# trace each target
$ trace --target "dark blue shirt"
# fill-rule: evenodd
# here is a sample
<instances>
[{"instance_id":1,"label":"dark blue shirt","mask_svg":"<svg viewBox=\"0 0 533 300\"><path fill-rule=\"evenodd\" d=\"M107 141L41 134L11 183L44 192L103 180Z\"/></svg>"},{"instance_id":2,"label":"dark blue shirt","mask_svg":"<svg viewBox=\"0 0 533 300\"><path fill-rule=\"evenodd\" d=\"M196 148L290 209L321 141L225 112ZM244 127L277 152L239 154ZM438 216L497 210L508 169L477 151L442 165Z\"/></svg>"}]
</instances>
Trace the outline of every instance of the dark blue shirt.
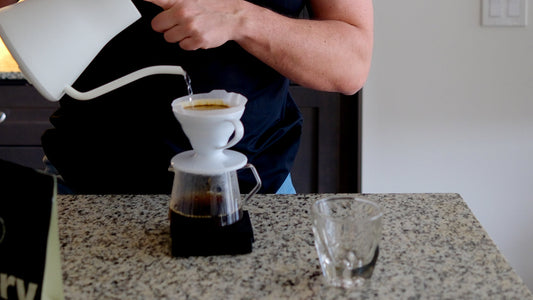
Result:
<instances>
[{"instance_id":1,"label":"dark blue shirt","mask_svg":"<svg viewBox=\"0 0 533 300\"><path fill-rule=\"evenodd\" d=\"M170 160L177 153L191 149L190 145L173 114L170 105L174 99L186 94L186 83L180 75L154 75L142 79L90 101L76 101L65 95L60 101L60 109L52 115L51 120L54 128L45 132L42 138L43 147L48 158L59 171L69 187L80 193L170 193L173 173L168 172ZM298 149L302 120L299 110L288 92L289 81L240 47L237 43L230 41L215 49L190 51L182 50L179 45L166 42L161 34L152 30L150 22L162 9L145 1L133 1L143 17L114 38L99 54L73 85L79 91L87 91L141 68L156 65L179 65L190 75L194 93L208 92L214 89L222 89L243 94L248 100L242 120L245 130L244 138L232 149L245 154L249 160L258 170L263 182L262 193L275 193L288 175ZM252 1L287 16L297 16L303 7L303 0ZM255 184L255 179L244 171L239 176L242 193Z\"/></svg>"}]
</instances>

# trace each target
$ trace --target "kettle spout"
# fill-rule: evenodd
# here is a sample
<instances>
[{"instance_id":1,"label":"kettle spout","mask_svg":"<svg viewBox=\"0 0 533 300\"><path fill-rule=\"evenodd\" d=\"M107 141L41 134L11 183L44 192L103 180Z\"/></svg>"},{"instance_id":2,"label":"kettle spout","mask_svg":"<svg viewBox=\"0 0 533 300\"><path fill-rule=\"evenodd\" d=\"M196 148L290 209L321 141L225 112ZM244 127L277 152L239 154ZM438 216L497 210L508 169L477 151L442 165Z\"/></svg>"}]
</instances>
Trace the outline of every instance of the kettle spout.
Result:
<instances>
[{"instance_id":1,"label":"kettle spout","mask_svg":"<svg viewBox=\"0 0 533 300\"><path fill-rule=\"evenodd\" d=\"M75 89L71 86L67 86L64 88L64 92L71 97L78 100L89 100L100 96L144 77L159 74L172 74L184 76L186 79L187 73L179 66L171 66L162 65L158 66L153 66L144 68L119 78L113 81L108 83L89 91L85 92L81 92Z\"/></svg>"}]
</instances>

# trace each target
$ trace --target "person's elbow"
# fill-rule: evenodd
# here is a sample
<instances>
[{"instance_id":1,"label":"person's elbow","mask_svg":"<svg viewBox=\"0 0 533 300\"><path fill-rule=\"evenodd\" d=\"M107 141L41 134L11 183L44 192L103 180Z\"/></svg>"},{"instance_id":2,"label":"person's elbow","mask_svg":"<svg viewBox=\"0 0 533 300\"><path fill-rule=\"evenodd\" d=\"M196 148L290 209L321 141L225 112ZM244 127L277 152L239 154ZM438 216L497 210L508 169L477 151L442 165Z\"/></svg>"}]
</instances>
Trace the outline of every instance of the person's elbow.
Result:
<instances>
[{"instance_id":1,"label":"person's elbow","mask_svg":"<svg viewBox=\"0 0 533 300\"><path fill-rule=\"evenodd\" d=\"M367 54L363 59L357 59L357 61L347 67L345 71L343 76L339 78L335 85L334 90L345 95L352 95L356 93L363 88L368 78L369 73L371 64L371 54Z\"/></svg>"},{"instance_id":2,"label":"person's elbow","mask_svg":"<svg viewBox=\"0 0 533 300\"><path fill-rule=\"evenodd\" d=\"M353 95L362 89L367 80L368 76L368 71L357 71L355 75L351 76L347 76L336 88L338 92L343 94L346 95Z\"/></svg>"}]
</instances>

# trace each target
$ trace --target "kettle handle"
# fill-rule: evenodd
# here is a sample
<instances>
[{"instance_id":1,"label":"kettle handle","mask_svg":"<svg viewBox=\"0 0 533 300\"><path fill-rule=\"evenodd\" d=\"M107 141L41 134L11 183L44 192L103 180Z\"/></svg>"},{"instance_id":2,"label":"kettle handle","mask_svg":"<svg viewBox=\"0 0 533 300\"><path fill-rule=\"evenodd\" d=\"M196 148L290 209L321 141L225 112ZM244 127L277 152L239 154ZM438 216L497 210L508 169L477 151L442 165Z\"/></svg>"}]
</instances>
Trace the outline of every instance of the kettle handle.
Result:
<instances>
[{"instance_id":1,"label":"kettle handle","mask_svg":"<svg viewBox=\"0 0 533 300\"><path fill-rule=\"evenodd\" d=\"M71 86L66 86L64 89L65 93L71 97L78 100L89 100L97 97L144 77L157 74L172 74L181 75L185 77L187 75L185 71L179 66L168 66L163 65L159 66L155 66L147 67L131 73L94 89L86 92L80 92Z\"/></svg>"},{"instance_id":2,"label":"kettle handle","mask_svg":"<svg viewBox=\"0 0 533 300\"><path fill-rule=\"evenodd\" d=\"M258 192L262 185L262 182L256 169L253 165L248 163L241 169L248 168L252 171L257 183L255 187L245 196L243 200L243 204L246 204L250 198Z\"/></svg>"}]
</instances>

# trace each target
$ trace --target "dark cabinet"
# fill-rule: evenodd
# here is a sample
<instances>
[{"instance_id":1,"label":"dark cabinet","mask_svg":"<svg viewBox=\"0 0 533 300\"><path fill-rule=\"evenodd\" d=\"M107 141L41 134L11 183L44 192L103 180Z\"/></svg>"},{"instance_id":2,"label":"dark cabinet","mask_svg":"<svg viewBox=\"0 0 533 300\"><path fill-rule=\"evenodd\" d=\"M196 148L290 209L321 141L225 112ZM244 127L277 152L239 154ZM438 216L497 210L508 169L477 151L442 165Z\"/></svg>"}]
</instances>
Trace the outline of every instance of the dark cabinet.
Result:
<instances>
[{"instance_id":1,"label":"dark cabinet","mask_svg":"<svg viewBox=\"0 0 533 300\"><path fill-rule=\"evenodd\" d=\"M298 193L360 192L359 160L360 154L360 121L361 91L351 97L336 93L321 92L297 86L291 86L291 93L299 107L304 117L302 141L294 166L291 171L293 182Z\"/></svg>"},{"instance_id":2,"label":"dark cabinet","mask_svg":"<svg viewBox=\"0 0 533 300\"><path fill-rule=\"evenodd\" d=\"M359 192L359 121L360 93L353 96L346 96L335 93L320 92L297 86L291 86L291 92L304 117L303 135L301 145L296 160L295 165L291 171L294 184L298 193L355 192ZM32 86L22 84L20 85L0 85L0 114L5 112L6 118L0 125L0 158L38 169L43 169L42 159L43 153L40 143L40 136L50 125L48 118L57 107L58 103L46 101Z\"/></svg>"},{"instance_id":3,"label":"dark cabinet","mask_svg":"<svg viewBox=\"0 0 533 300\"><path fill-rule=\"evenodd\" d=\"M47 101L32 87L25 84L9 84L7 85L0 85L0 114L5 114L5 119L0 125L0 158L33 168L40 169L44 167L42 162L43 152L41 146L40 138L42 133L51 126L49 122L49 117L59 104Z\"/></svg>"}]
</instances>

